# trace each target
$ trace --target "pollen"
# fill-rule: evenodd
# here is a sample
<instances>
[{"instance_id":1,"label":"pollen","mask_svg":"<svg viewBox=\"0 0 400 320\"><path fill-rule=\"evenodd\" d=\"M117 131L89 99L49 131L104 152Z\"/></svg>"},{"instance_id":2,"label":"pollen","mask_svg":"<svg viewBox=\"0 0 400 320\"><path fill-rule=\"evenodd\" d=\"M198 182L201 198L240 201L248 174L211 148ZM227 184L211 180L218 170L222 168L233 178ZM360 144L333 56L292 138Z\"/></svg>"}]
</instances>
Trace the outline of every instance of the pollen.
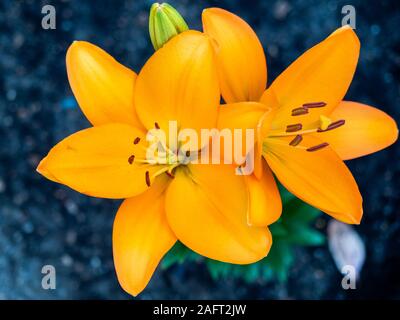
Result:
<instances>
[{"instance_id":1,"label":"pollen","mask_svg":"<svg viewBox=\"0 0 400 320\"><path fill-rule=\"evenodd\" d=\"M296 108L292 110L292 114L290 115L294 116L298 116L301 115L308 114L308 109L305 107L298 107L300 108Z\"/></svg>"},{"instance_id":2,"label":"pollen","mask_svg":"<svg viewBox=\"0 0 400 320\"><path fill-rule=\"evenodd\" d=\"M297 146L303 139L304 138L300 135L296 135L294 139L288 144L291 146Z\"/></svg>"},{"instance_id":3,"label":"pollen","mask_svg":"<svg viewBox=\"0 0 400 320\"><path fill-rule=\"evenodd\" d=\"M298 124L287 125L286 132L294 132L302 130L302 124L298 123Z\"/></svg>"},{"instance_id":4,"label":"pollen","mask_svg":"<svg viewBox=\"0 0 400 320\"><path fill-rule=\"evenodd\" d=\"M128 163L131 164L134 162L135 156L136 155L131 155L128 159Z\"/></svg>"},{"instance_id":5,"label":"pollen","mask_svg":"<svg viewBox=\"0 0 400 320\"><path fill-rule=\"evenodd\" d=\"M331 123L331 125L330 123L326 129L323 129L322 126L319 130L318 128L318 132L322 132L332 130L342 126L345 124L345 120L343 119L341 120L339 120Z\"/></svg>"},{"instance_id":6,"label":"pollen","mask_svg":"<svg viewBox=\"0 0 400 320\"><path fill-rule=\"evenodd\" d=\"M309 152L313 152L319 150L328 146L329 144L325 142L308 148L306 150Z\"/></svg>"},{"instance_id":7,"label":"pollen","mask_svg":"<svg viewBox=\"0 0 400 320\"><path fill-rule=\"evenodd\" d=\"M318 108L325 107L327 104L324 102L313 102L311 103L307 103L303 104L303 107L308 108Z\"/></svg>"}]
</instances>

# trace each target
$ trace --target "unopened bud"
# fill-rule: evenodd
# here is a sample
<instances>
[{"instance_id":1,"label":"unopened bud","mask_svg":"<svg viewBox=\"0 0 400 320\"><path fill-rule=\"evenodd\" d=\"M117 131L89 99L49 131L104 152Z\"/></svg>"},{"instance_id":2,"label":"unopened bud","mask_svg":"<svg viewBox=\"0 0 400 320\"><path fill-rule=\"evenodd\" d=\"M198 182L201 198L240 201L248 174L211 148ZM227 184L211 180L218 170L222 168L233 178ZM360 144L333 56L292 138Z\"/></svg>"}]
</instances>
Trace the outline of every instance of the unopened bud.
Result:
<instances>
[{"instance_id":1,"label":"unopened bud","mask_svg":"<svg viewBox=\"0 0 400 320\"><path fill-rule=\"evenodd\" d=\"M150 9L149 26L149 30L151 41L156 51L160 48L173 37L184 31L188 30L188 26L183 18L176 9L175 9L170 5L166 3L158 4L160 3L154 3Z\"/></svg>"}]
</instances>

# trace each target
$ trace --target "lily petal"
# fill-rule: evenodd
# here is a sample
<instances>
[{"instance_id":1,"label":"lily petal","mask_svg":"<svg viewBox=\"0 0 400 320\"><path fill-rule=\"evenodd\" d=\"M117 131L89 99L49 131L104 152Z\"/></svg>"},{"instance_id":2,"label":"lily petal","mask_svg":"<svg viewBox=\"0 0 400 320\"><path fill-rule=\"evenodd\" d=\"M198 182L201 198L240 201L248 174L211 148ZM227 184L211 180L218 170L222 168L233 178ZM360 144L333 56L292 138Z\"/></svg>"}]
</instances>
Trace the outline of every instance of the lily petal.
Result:
<instances>
[{"instance_id":1,"label":"lily petal","mask_svg":"<svg viewBox=\"0 0 400 320\"><path fill-rule=\"evenodd\" d=\"M267 110L264 105L256 102L241 102L239 103L234 103L221 105L219 113L217 126L220 131L227 129L229 129L233 143L232 154L238 153L236 159L244 157L247 151L250 151L249 146L249 141L247 141L246 132L247 129L253 130L254 142L251 147L253 148L257 141L257 135L255 131L260 119ZM241 130L242 141L241 142L241 149L235 148L235 144L239 142L234 140L235 134L235 130ZM244 162L238 163L235 162L236 165L240 165Z\"/></svg>"},{"instance_id":2,"label":"lily petal","mask_svg":"<svg viewBox=\"0 0 400 320\"><path fill-rule=\"evenodd\" d=\"M246 135L245 133L246 129L254 129L254 141L255 145L254 156L254 169L256 176L260 179L263 171L261 166L262 154L262 142L266 136L270 128L270 124L273 118L273 113L271 113L271 109L260 103L254 102L241 102L235 103L221 105L218 121L218 128L221 130L227 128L233 131L235 129L242 129L242 155L245 154L246 140Z\"/></svg>"},{"instance_id":3,"label":"lily petal","mask_svg":"<svg viewBox=\"0 0 400 320\"><path fill-rule=\"evenodd\" d=\"M197 31L186 31L174 37L153 55L147 62L139 74L136 82L135 97L135 103L138 114L147 129L154 128L155 122L164 130L169 127L169 121L176 120L180 129L189 128L199 131L203 128L214 128L216 124L219 102L219 94L218 79L215 67L214 54L209 38Z\"/></svg>"},{"instance_id":4,"label":"lily petal","mask_svg":"<svg viewBox=\"0 0 400 320\"><path fill-rule=\"evenodd\" d=\"M215 40L214 46L217 53L219 74L222 96L227 103L249 101L258 101L266 87L267 79L267 67L266 60L263 48L256 34L248 24L239 17L225 10L218 8L210 8L204 10L202 14L203 28L205 33Z\"/></svg>"},{"instance_id":5,"label":"lily petal","mask_svg":"<svg viewBox=\"0 0 400 320\"><path fill-rule=\"evenodd\" d=\"M332 121L345 120L345 124L337 129L315 134L318 138L329 143L338 155L344 160L352 159L373 153L388 147L396 141L398 137L398 129L395 121L388 115L382 111L373 107L361 103L346 101L342 101L336 109L331 113L330 118Z\"/></svg>"},{"instance_id":6,"label":"lily petal","mask_svg":"<svg viewBox=\"0 0 400 320\"><path fill-rule=\"evenodd\" d=\"M102 49L88 42L82 41L76 41L69 47L66 58L66 62L68 77L71 88L79 104L81 109L89 121L94 125L100 125L115 122L126 123L138 127L142 126L135 112L133 95L136 77L135 73L122 65Z\"/></svg>"},{"instance_id":7,"label":"lily petal","mask_svg":"<svg viewBox=\"0 0 400 320\"><path fill-rule=\"evenodd\" d=\"M125 291L135 296L139 294L147 285L159 262L162 258L176 242L176 238L168 225L165 214L165 208L164 203L168 177L165 178L161 178L149 189L141 195L127 199L123 202L118 211L113 226L113 252L115 268L119 282Z\"/></svg>"},{"instance_id":8,"label":"lily petal","mask_svg":"<svg viewBox=\"0 0 400 320\"><path fill-rule=\"evenodd\" d=\"M294 147L289 145L290 139L278 138L270 138L266 140L265 151L264 155L270 167L280 181L288 190L299 198L313 206L318 208L337 219L345 223L358 224L362 216L362 199L356 183L351 173L340 158L329 146L312 152L305 150L310 147L320 145L321 141L309 135L305 135L299 147Z\"/></svg>"},{"instance_id":9,"label":"lily petal","mask_svg":"<svg viewBox=\"0 0 400 320\"><path fill-rule=\"evenodd\" d=\"M257 126L260 119L263 115L268 109L265 105L257 102L240 102L238 103L233 103L221 105L219 113L218 122L218 128L221 129L228 128L232 130L237 129L256 129Z\"/></svg>"},{"instance_id":10,"label":"lily petal","mask_svg":"<svg viewBox=\"0 0 400 320\"><path fill-rule=\"evenodd\" d=\"M321 114L328 115L339 103L343 98L350 84L354 74L358 60L360 45L359 41L355 33L348 25L337 30L326 39L307 51L289 66L272 84L268 90L267 89L260 100L267 105L272 101L277 100L278 105L271 105L270 107L277 108L277 113L273 125L273 129L280 129L294 122L299 122L303 123L303 127L308 124L316 124ZM314 108L310 109L308 114L295 117L292 116L292 110L300 107L306 103L313 103L316 102L325 102L326 106L319 108Z\"/></svg>"},{"instance_id":11,"label":"lily petal","mask_svg":"<svg viewBox=\"0 0 400 320\"><path fill-rule=\"evenodd\" d=\"M263 174L261 179L259 180L253 175L245 176L246 182L249 192L250 207L248 215L248 221L249 225L262 227L263 226L267 226L277 221L282 213L282 204L279 191L276 183L271 171L265 162L265 160L262 160Z\"/></svg>"},{"instance_id":12,"label":"lily petal","mask_svg":"<svg viewBox=\"0 0 400 320\"><path fill-rule=\"evenodd\" d=\"M167 218L172 229L179 240L194 251L210 258L229 263L244 264L255 262L261 259L267 255L272 243L271 234L267 228L252 227L247 225L247 213L249 204L244 177L235 174L234 166L226 165L190 165L184 170L179 170L176 174L167 191L166 202Z\"/></svg>"},{"instance_id":13,"label":"lily petal","mask_svg":"<svg viewBox=\"0 0 400 320\"><path fill-rule=\"evenodd\" d=\"M145 159L147 144L144 133L140 130L125 124L107 124L107 125L92 127L73 134L58 143L39 164L37 171L51 180L64 184L81 193L96 197L109 198L127 198L138 194L148 189L146 171L149 172L150 183L152 182L154 173L160 169L160 165L151 165L142 163L138 160ZM140 142L135 145L134 141L140 138ZM136 156L133 160L132 155Z\"/></svg>"}]
</instances>

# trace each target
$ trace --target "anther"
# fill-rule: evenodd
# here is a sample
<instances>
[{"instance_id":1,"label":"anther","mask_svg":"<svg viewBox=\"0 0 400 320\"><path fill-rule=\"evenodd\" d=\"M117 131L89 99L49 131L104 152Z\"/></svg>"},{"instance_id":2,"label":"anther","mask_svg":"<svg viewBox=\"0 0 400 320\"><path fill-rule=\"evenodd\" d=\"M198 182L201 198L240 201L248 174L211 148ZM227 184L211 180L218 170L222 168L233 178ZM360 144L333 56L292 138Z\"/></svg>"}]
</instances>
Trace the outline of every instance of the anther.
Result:
<instances>
[{"instance_id":1,"label":"anther","mask_svg":"<svg viewBox=\"0 0 400 320\"><path fill-rule=\"evenodd\" d=\"M166 171L166 173L169 177L173 179L174 177L175 179L175 177L172 172Z\"/></svg>"},{"instance_id":2,"label":"anther","mask_svg":"<svg viewBox=\"0 0 400 320\"><path fill-rule=\"evenodd\" d=\"M145 178L147 186L151 187L150 186L151 182L150 183L150 178L149 171L146 171L145 176Z\"/></svg>"},{"instance_id":3,"label":"anther","mask_svg":"<svg viewBox=\"0 0 400 320\"><path fill-rule=\"evenodd\" d=\"M187 158L190 157L190 153L191 155L190 150L187 150L185 154Z\"/></svg>"},{"instance_id":4,"label":"anther","mask_svg":"<svg viewBox=\"0 0 400 320\"><path fill-rule=\"evenodd\" d=\"M300 135L296 135L294 139L288 144L291 146L297 146L303 139L304 138Z\"/></svg>"},{"instance_id":5,"label":"anther","mask_svg":"<svg viewBox=\"0 0 400 320\"><path fill-rule=\"evenodd\" d=\"M140 137L136 137L134 141L134 143L135 145L139 143L140 141Z\"/></svg>"},{"instance_id":6,"label":"anther","mask_svg":"<svg viewBox=\"0 0 400 320\"><path fill-rule=\"evenodd\" d=\"M128 159L129 164L132 164L135 158L134 154L133 156L132 154Z\"/></svg>"},{"instance_id":7,"label":"anther","mask_svg":"<svg viewBox=\"0 0 400 320\"><path fill-rule=\"evenodd\" d=\"M323 143L322 143L318 145L310 147L306 149L309 152L313 152L319 150L328 146L329 144L325 142Z\"/></svg>"},{"instance_id":8,"label":"anther","mask_svg":"<svg viewBox=\"0 0 400 320\"><path fill-rule=\"evenodd\" d=\"M155 123L155 127L156 129L160 129L160 127L158 123L156 121Z\"/></svg>"},{"instance_id":9,"label":"anther","mask_svg":"<svg viewBox=\"0 0 400 320\"><path fill-rule=\"evenodd\" d=\"M300 131L302 128L302 124L298 123L298 124L287 125L286 132L293 132Z\"/></svg>"},{"instance_id":10,"label":"anther","mask_svg":"<svg viewBox=\"0 0 400 320\"><path fill-rule=\"evenodd\" d=\"M343 119L341 120L339 120L332 123L324 130L322 129L318 129L317 132L323 132L335 129L345 124L345 120Z\"/></svg>"},{"instance_id":11,"label":"anther","mask_svg":"<svg viewBox=\"0 0 400 320\"><path fill-rule=\"evenodd\" d=\"M303 115L308 113L308 109L305 107L298 107L300 108L296 108L292 110L292 114L290 115L295 116Z\"/></svg>"},{"instance_id":12,"label":"anther","mask_svg":"<svg viewBox=\"0 0 400 320\"><path fill-rule=\"evenodd\" d=\"M326 106L326 103L324 102L313 102L311 103L307 103L303 104L303 107L310 108L318 108Z\"/></svg>"}]
</instances>

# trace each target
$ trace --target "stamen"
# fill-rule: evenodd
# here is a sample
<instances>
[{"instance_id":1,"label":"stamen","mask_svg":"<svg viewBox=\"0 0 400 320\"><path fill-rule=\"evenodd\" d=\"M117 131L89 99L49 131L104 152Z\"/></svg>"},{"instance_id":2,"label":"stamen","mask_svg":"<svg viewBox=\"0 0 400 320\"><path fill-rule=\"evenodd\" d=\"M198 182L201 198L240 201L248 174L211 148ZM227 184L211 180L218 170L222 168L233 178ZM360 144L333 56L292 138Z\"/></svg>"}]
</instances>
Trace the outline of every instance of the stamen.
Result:
<instances>
[{"instance_id":1,"label":"stamen","mask_svg":"<svg viewBox=\"0 0 400 320\"><path fill-rule=\"evenodd\" d=\"M129 164L132 164L135 158L135 155L131 155L128 159Z\"/></svg>"},{"instance_id":2,"label":"stamen","mask_svg":"<svg viewBox=\"0 0 400 320\"><path fill-rule=\"evenodd\" d=\"M288 144L291 146L297 146L303 139L304 138L300 135L296 135L294 139Z\"/></svg>"},{"instance_id":3,"label":"stamen","mask_svg":"<svg viewBox=\"0 0 400 320\"><path fill-rule=\"evenodd\" d=\"M318 129L317 132L323 132L335 129L345 124L345 120L343 119L341 120L339 120L332 123L324 130L322 129Z\"/></svg>"},{"instance_id":4,"label":"stamen","mask_svg":"<svg viewBox=\"0 0 400 320\"><path fill-rule=\"evenodd\" d=\"M149 171L146 171L145 176L145 178L147 186L149 186L149 188L151 184L150 179Z\"/></svg>"},{"instance_id":5,"label":"stamen","mask_svg":"<svg viewBox=\"0 0 400 320\"><path fill-rule=\"evenodd\" d=\"M155 127L156 129L160 129L160 127L158 123L156 121L155 123Z\"/></svg>"},{"instance_id":6,"label":"stamen","mask_svg":"<svg viewBox=\"0 0 400 320\"><path fill-rule=\"evenodd\" d=\"M136 137L134 141L134 143L135 145L139 143L140 141L140 137Z\"/></svg>"},{"instance_id":7,"label":"stamen","mask_svg":"<svg viewBox=\"0 0 400 320\"><path fill-rule=\"evenodd\" d=\"M323 143L322 143L318 145L310 147L306 149L309 152L313 152L319 150L328 146L329 144L325 142Z\"/></svg>"},{"instance_id":8,"label":"stamen","mask_svg":"<svg viewBox=\"0 0 400 320\"><path fill-rule=\"evenodd\" d=\"M318 108L326 106L326 103L324 102L313 102L311 103L307 103L303 104L303 107L310 108Z\"/></svg>"},{"instance_id":9,"label":"stamen","mask_svg":"<svg viewBox=\"0 0 400 320\"><path fill-rule=\"evenodd\" d=\"M302 124L298 123L298 124L287 125L286 132L293 132L300 131L302 128Z\"/></svg>"},{"instance_id":10,"label":"stamen","mask_svg":"<svg viewBox=\"0 0 400 320\"><path fill-rule=\"evenodd\" d=\"M292 116L296 116L303 115L308 113L308 109L305 107L298 107L300 108L296 108L292 110Z\"/></svg>"},{"instance_id":11,"label":"stamen","mask_svg":"<svg viewBox=\"0 0 400 320\"><path fill-rule=\"evenodd\" d=\"M187 150L185 154L187 156L185 157L190 157L190 153L191 155L190 150Z\"/></svg>"},{"instance_id":12,"label":"stamen","mask_svg":"<svg viewBox=\"0 0 400 320\"><path fill-rule=\"evenodd\" d=\"M172 172L168 171L166 171L166 173L169 177L173 179L174 177L175 179L175 177Z\"/></svg>"}]
</instances>

